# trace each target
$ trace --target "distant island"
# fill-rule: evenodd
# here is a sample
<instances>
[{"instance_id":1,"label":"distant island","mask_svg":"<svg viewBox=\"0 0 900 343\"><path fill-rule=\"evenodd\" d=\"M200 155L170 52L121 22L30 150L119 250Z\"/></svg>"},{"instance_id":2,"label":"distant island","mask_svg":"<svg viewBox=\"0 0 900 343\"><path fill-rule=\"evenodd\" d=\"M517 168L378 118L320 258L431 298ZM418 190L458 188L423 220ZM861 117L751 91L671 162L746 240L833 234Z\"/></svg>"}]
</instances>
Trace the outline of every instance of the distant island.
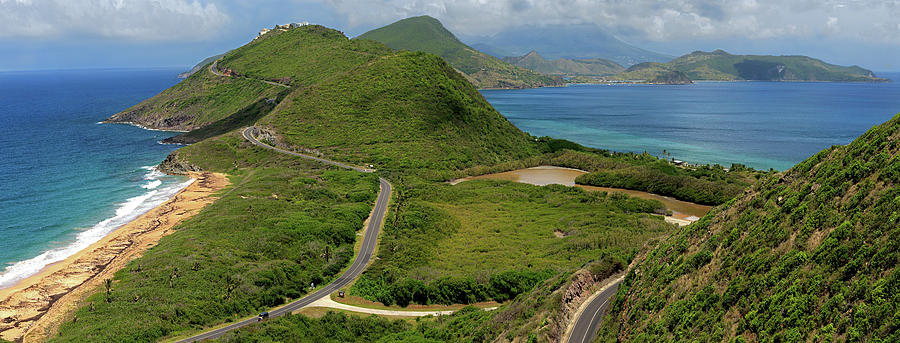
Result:
<instances>
[{"instance_id":1,"label":"distant island","mask_svg":"<svg viewBox=\"0 0 900 343\"><path fill-rule=\"evenodd\" d=\"M797 81L820 82L886 82L890 79L877 77L872 71L856 66L847 67L827 63L821 60L805 56L738 55L729 54L721 49L710 52L695 51L666 63L644 63L633 66L624 72L609 79L612 80L638 80L665 79L680 73L690 80L721 81Z\"/></svg>"},{"instance_id":2,"label":"distant island","mask_svg":"<svg viewBox=\"0 0 900 343\"><path fill-rule=\"evenodd\" d=\"M353 39L367 39L380 42L394 49L426 52L438 55L445 59L448 63L463 74L472 84L481 89L488 88L529 88L547 86L558 86L563 84L562 78L544 75L539 72L515 66L499 59L472 48L462 42L436 19L429 16L419 16L401 20L381 28L369 31Z\"/></svg>"},{"instance_id":3,"label":"distant island","mask_svg":"<svg viewBox=\"0 0 900 343\"><path fill-rule=\"evenodd\" d=\"M689 84L695 81L795 81L818 82L889 82L889 79L877 77L872 71L858 66L841 66L827 63L821 60L805 56L737 55L729 54L721 49L710 52L695 51L666 63L652 62L644 62L633 65L626 69L610 60L600 59L566 59L546 60L534 50L521 57L505 57L504 61L520 67L547 74L565 76L568 82L583 83L638 83L661 84Z\"/></svg>"}]
</instances>

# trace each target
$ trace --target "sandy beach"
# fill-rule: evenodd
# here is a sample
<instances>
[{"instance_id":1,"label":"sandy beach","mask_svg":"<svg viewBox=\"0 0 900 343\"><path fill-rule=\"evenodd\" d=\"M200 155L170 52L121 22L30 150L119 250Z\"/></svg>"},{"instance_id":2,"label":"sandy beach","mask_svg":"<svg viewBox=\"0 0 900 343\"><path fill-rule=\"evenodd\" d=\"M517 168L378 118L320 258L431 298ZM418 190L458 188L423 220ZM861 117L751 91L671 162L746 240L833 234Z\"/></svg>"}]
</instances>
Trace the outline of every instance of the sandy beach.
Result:
<instances>
[{"instance_id":1,"label":"sandy beach","mask_svg":"<svg viewBox=\"0 0 900 343\"><path fill-rule=\"evenodd\" d=\"M225 174L203 172L189 174L195 181L167 201L114 231L102 239L63 261L47 266L39 273L23 280L11 287L0 290L0 338L13 341L44 341L46 337L54 334L57 326L78 307L78 302L102 284L104 280L110 278L128 262L139 257L163 237L173 232L176 225L198 213L202 208L216 200L215 193L230 184Z\"/></svg>"}]
</instances>

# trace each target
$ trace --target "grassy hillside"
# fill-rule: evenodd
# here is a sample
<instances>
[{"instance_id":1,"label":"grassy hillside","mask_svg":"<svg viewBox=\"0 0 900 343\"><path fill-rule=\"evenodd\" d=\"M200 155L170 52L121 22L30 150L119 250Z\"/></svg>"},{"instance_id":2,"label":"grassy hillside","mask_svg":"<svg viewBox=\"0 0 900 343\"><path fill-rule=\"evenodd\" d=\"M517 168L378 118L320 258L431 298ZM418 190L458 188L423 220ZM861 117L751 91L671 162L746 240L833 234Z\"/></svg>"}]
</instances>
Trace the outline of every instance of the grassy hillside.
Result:
<instances>
[{"instance_id":1,"label":"grassy hillside","mask_svg":"<svg viewBox=\"0 0 900 343\"><path fill-rule=\"evenodd\" d=\"M247 44L226 54L218 64L220 70L230 69L239 74L250 78L272 80L301 87L309 86L345 74L352 73L354 69L381 56L391 55L392 51L387 47L376 42L360 40L350 40L339 31L317 25L308 25L288 30L274 30Z\"/></svg>"},{"instance_id":2,"label":"grassy hillside","mask_svg":"<svg viewBox=\"0 0 900 343\"><path fill-rule=\"evenodd\" d=\"M721 50L710 52L704 52L698 51L678 58L668 63L669 67L684 73L692 80L753 80L776 81L884 81L885 79L878 78L870 71L857 66L847 67L830 64L817 59L802 56L733 55Z\"/></svg>"},{"instance_id":3,"label":"grassy hillside","mask_svg":"<svg viewBox=\"0 0 900 343\"><path fill-rule=\"evenodd\" d=\"M491 107L472 85L437 56L418 52L401 51L390 55L385 55L346 74L297 91L288 96L271 114L260 121L260 125L271 128L278 133L283 144L319 151L334 159L362 164L373 164L381 170L399 170L406 174L418 169L427 169L440 174L478 164L490 164L537 154L537 145L530 136L519 130Z\"/></svg>"},{"instance_id":4,"label":"grassy hillside","mask_svg":"<svg viewBox=\"0 0 900 343\"><path fill-rule=\"evenodd\" d=\"M598 58L588 59L562 59L549 60L545 59L533 50L527 54L520 57L505 57L503 60L508 63L544 74L573 76L576 75L601 76L611 75L619 73L626 69L622 66L610 60Z\"/></svg>"},{"instance_id":5,"label":"grassy hillside","mask_svg":"<svg viewBox=\"0 0 900 343\"><path fill-rule=\"evenodd\" d=\"M206 170L230 173L233 186L222 194L221 198L194 217L176 227L176 232L164 238L141 258L131 262L114 276L109 297L102 288L82 302L76 314L78 321L64 322L53 342L100 342L123 341L147 342L250 315L306 294L310 283L321 284L330 281L352 258L356 233L369 213L379 187L375 175L347 171L326 169L319 164L286 156L251 146L236 134L229 134L178 150L178 157Z\"/></svg>"},{"instance_id":6,"label":"grassy hillside","mask_svg":"<svg viewBox=\"0 0 900 343\"><path fill-rule=\"evenodd\" d=\"M391 216L386 222L378 257L352 289L351 293L388 304L472 303L489 300L504 301L532 288L536 283L561 272L570 272L589 262L605 257L628 262L644 242L669 232L672 228L662 217L649 215L663 206L659 202L556 185L544 187L501 181L470 181L453 186L446 184L405 184L398 188L399 196Z\"/></svg>"},{"instance_id":7,"label":"grassy hillside","mask_svg":"<svg viewBox=\"0 0 900 343\"><path fill-rule=\"evenodd\" d=\"M428 16L420 16L401 20L387 26L364 33L353 40L372 40L380 42L394 49L426 52L438 55L445 59L448 63L468 76L475 86L479 88L521 88L557 85L562 83L560 78L543 75L527 69L517 67L474 49L461 42L436 19Z\"/></svg>"},{"instance_id":8,"label":"grassy hillside","mask_svg":"<svg viewBox=\"0 0 900 343\"><path fill-rule=\"evenodd\" d=\"M186 79L156 95L108 118L106 122L126 122L138 124L148 128L190 131L202 127L224 118L258 101L268 98L275 98L283 88L244 78L225 78L213 75L206 66Z\"/></svg>"},{"instance_id":9,"label":"grassy hillside","mask_svg":"<svg viewBox=\"0 0 900 343\"><path fill-rule=\"evenodd\" d=\"M610 321L606 323L602 341L624 340L638 342L676 341L721 342L806 342L810 341L891 342L900 340L900 271L897 251L900 246L900 164L900 120L899 116L870 130L848 145L824 150L782 174L773 175L753 187L744 195L713 211L699 222L683 229L648 253L629 275L618 295Z\"/></svg>"}]
</instances>

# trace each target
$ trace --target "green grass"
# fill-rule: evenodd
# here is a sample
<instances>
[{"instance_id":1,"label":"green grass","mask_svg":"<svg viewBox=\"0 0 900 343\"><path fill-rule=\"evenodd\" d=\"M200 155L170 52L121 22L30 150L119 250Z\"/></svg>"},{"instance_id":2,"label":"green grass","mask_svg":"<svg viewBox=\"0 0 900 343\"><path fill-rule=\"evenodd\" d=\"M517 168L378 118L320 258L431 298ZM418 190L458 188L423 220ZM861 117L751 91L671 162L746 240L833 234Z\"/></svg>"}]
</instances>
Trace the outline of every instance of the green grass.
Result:
<instances>
[{"instance_id":1,"label":"green grass","mask_svg":"<svg viewBox=\"0 0 900 343\"><path fill-rule=\"evenodd\" d=\"M608 255L627 262L647 240L664 234L673 228L659 217L648 214L663 206L658 202L555 185L544 187L501 181L471 181L452 186L445 184L416 184L398 188L398 200L385 225L378 257L351 291L372 300L389 304L398 300L399 288L421 288L424 293L412 300L419 303L444 303L447 299L441 294L441 288L470 287L472 296L462 298L468 303L491 299L501 301L528 290L535 282L564 271L570 271ZM502 284L500 277L513 279L518 291L497 290ZM422 281L422 285L409 284Z\"/></svg>"},{"instance_id":2,"label":"green grass","mask_svg":"<svg viewBox=\"0 0 900 343\"><path fill-rule=\"evenodd\" d=\"M870 130L847 146L829 148L800 163L785 173L765 178L745 195L715 209L699 222L685 228L653 249L636 267L641 273L630 273L619 292L613 310L615 321L607 322L602 341L626 340L638 342L671 341L721 342L804 342L808 341L891 342L900 340L900 292L900 272L897 250L900 246L900 160L900 120L900 116Z\"/></svg>"},{"instance_id":3,"label":"green grass","mask_svg":"<svg viewBox=\"0 0 900 343\"><path fill-rule=\"evenodd\" d=\"M189 146L183 153L193 162L209 170L230 172L233 185L220 199L177 227L176 232L164 238L142 257L130 263L115 275L110 298L102 287L84 301L77 311L78 321L65 323L60 327L60 336L51 340L58 342L151 341L195 330L252 314L306 294L310 283L321 284L328 282L352 259L356 233L369 213L378 189L377 176L350 171L325 169L311 162L284 156L255 147L249 147L235 134Z\"/></svg>"},{"instance_id":4,"label":"green grass","mask_svg":"<svg viewBox=\"0 0 900 343\"><path fill-rule=\"evenodd\" d=\"M529 135L519 130L500 114L464 79L436 55L413 52L399 52L379 59L346 75L292 93L271 114L260 121L260 125L272 128L281 135L284 143L308 149L316 149L333 159L360 164L373 164L381 170L399 170L403 173L439 173L438 178L449 171L479 164L489 164L536 154L537 150Z\"/></svg>"},{"instance_id":5,"label":"green grass","mask_svg":"<svg viewBox=\"0 0 900 343\"><path fill-rule=\"evenodd\" d=\"M259 81L241 78L229 78L216 76L210 73L207 67L155 96L141 102L111 117L108 121L132 122L151 128L160 129L191 130L200 128L236 113L262 99L276 97L283 87L272 86Z\"/></svg>"},{"instance_id":6,"label":"green grass","mask_svg":"<svg viewBox=\"0 0 900 343\"><path fill-rule=\"evenodd\" d=\"M285 31L273 31L237 49L228 52L218 65L220 71L229 68L246 77L260 79L270 79L291 78L286 83L301 87L312 85L333 77L350 72L355 68L379 57L391 55L393 50L375 42L367 41L349 40L339 31L316 25L309 25Z\"/></svg>"},{"instance_id":7,"label":"green grass","mask_svg":"<svg viewBox=\"0 0 900 343\"><path fill-rule=\"evenodd\" d=\"M354 39L362 41L369 40L377 41L397 50L421 51L438 55L445 59L448 63L468 76L478 88L511 88L532 87L546 85L561 85L561 79L557 77L550 77L528 69L518 67L476 50L462 43L436 19L428 16L420 16L401 20L387 26L367 32Z\"/></svg>"}]
</instances>

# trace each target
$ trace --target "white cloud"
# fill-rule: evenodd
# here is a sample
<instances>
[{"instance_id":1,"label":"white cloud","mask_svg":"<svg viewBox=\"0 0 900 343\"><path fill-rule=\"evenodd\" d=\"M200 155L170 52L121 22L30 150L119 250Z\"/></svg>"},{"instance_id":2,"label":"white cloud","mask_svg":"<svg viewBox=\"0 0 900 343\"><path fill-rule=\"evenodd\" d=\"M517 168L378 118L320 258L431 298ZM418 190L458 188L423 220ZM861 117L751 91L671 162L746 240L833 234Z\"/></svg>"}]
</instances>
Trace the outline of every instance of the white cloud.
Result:
<instances>
[{"instance_id":1,"label":"white cloud","mask_svg":"<svg viewBox=\"0 0 900 343\"><path fill-rule=\"evenodd\" d=\"M365 25L369 26L382 25L404 17L426 14L439 18L454 31L469 35L485 35L510 27L527 24L593 23L616 33L642 40L660 41L697 38L706 39L748 38L755 39L825 36L834 38L900 44L900 0L628 0L346 0L321 0L346 17L351 26Z\"/></svg>"},{"instance_id":2,"label":"white cloud","mask_svg":"<svg viewBox=\"0 0 900 343\"><path fill-rule=\"evenodd\" d=\"M209 37L226 24L230 19L213 4L203 4L195 0L99 0L0 0L0 37L52 37L93 36L134 40L200 40Z\"/></svg>"}]
</instances>

